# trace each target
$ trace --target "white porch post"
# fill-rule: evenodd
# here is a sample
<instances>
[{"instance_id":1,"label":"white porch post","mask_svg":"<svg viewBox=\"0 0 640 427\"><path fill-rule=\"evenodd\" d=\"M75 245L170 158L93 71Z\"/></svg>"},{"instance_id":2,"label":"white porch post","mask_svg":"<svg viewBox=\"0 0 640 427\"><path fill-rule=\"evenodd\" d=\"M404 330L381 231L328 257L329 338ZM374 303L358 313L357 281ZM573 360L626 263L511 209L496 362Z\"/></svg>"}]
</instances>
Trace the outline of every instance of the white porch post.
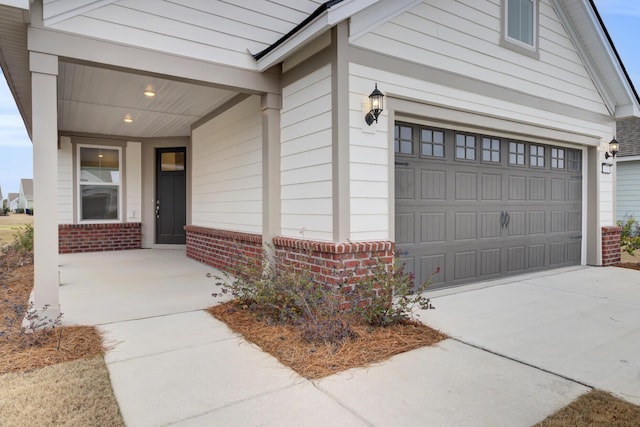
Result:
<instances>
[{"instance_id":1,"label":"white porch post","mask_svg":"<svg viewBox=\"0 0 640 427\"><path fill-rule=\"evenodd\" d=\"M41 310L48 305L44 316L54 319L60 314L58 270L58 238L57 193L58 168L57 163L58 130L57 125L57 89L58 57L30 51L30 66L32 85L32 120L33 166L34 226L34 309Z\"/></svg>"},{"instance_id":2,"label":"white porch post","mask_svg":"<svg viewBox=\"0 0 640 427\"><path fill-rule=\"evenodd\" d=\"M262 227L263 243L268 251L273 238L279 235L281 231L280 164L280 124L281 96L274 94L264 94L261 99L262 121L262 183L263 187L262 194Z\"/></svg>"}]
</instances>

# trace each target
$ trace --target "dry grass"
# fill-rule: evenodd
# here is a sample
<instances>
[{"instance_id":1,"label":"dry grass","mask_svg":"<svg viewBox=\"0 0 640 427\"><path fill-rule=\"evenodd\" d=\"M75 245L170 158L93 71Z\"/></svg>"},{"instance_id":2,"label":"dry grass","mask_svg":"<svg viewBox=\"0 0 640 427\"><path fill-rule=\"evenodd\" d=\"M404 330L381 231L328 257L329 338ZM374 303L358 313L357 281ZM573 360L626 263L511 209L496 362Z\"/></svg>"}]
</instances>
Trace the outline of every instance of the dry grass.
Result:
<instances>
[{"instance_id":1,"label":"dry grass","mask_svg":"<svg viewBox=\"0 0 640 427\"><path fill-rule=\"evenodd\" d=\"M581 396L573 402L536 425L535 427L564 427L581 426L604 427L637 427L640 423L640 406L635 405L617 398L603 391L595 390Z\"/></svg>"},{"instance_id":2,"label":"dry grass","mask_svg":"<svg viewBox=\"0 0 640 427\"><path fill-rule=\"evenodd\" d=\"M271 325L261 321L249 311L235 306L231 302L207 309L213 316L226 323L229 327L277 358L280 362L294 370L304 377L311 379L321 378L351 368L364 366L387 359L394 355L439 342L448 337L440 332L418 322L412 322L381 328L374 328L364 325L352 325L358 337L339 346L309 343L302 338L300 332L293 326Z\"/></svg>"},{"instance_id":3,"label":"dry grass","mask_svg":"<svg viewBox=\"0 0 640 427\"><path fill-rule=\"evenodd\" d=\"M6 216L0 216L0 248L9 244L12 242L16 233L19 229L21 225L28 224L33 224L33 217L25 214L17 214L11 213Z\"/></svg>"},{"instance_id":4,"label":"dry grass","mask_svg":"<svg viewBox=\"0 0 640 427\"><path fill-rule=\"evenodd\" d=\"M33 371L0 375L0 425L8 427L41 426L124 426L117 403L112 391L108 373L102 356L58 364Z\"/></svg>"},{"instance_id":5,"label":"dry grass","mask_svg":"<svg viewBox=\"0 0 640 427\"><path fill-rule=\"evenodd\" d=\"M0 426L51 426L55 425L110 426L119 426L123 425L111 386L108 373L102 357L105 350L97 328L84 326L60 327L27 335L20 332L21 320L20 306L26 305L33 285L33 268L31 255L4 250L0 254Z\"/></svg>"}]
</instances>

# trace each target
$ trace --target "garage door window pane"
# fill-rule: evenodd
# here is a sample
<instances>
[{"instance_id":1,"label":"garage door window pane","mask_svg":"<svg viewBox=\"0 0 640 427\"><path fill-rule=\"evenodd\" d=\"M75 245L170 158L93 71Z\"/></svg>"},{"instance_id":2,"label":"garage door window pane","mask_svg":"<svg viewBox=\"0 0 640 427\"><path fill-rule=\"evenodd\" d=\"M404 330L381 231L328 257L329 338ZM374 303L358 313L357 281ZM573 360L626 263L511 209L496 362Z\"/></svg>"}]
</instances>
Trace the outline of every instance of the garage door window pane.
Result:
<instances>
[{"instance_id":1,"label":"garage door window pane","mask_svg":"<svg viewBox=\"0 0 640 427\"><path fill-rule=\"evenodd\" d=\"M525 165L525 143L511 142L509 144L509 164L514 165Z\"/></svg>"},{"instance_id":2,"label":"garage door window pane","mask_svg":"<svg viewBox=\"0 0 640 427\"><path fill-rule=\"evenodd\" d=\"M533 143L530 147L530 167L536 167L543 168L545 165L544 158L545 154L545 150L543 146L533 145Z\"/></svg>"},{"instance_id":3,"label":"garage door window pane","mask_svg":"<svg viewBox=\"0 0 640 427\"><path fill-rule=\"evenodd\" d=\"M565 167L565 150L560 148L551 148L551 168L558 169L564 169Z\"/></svg>"},{"instance_id":4,"label":"garage door window pane","mask_svg":"<svg viewBox=\"0 0 640 427\"><path fill-rule=\"evenodd\" d=\"M413 128L408 126L395 125L395 129L394 148L396 153L403 154L413 154Z\"/></svg>"},{"instance_id":5,"label":"garage door window pane","mask_svg":"<svg viewBox=\"0 0 640 427\"><path fill-rule=\"evenodd\" d=\"M475 136L459 134L456 134L456 159L469 160L476 160L475 149Z\"/></svg>"},{"instance_id":6,"label":"garage door window pane","mask_svg":"<svg viewBox=\"0 0 640 427\"><path fill-rule=\"evenodd\" d=\"M568 170L573 171L581 171L581 152L576 150L567 150L567 164Z\"/></svg>"},{"instance_id":7,"label":"garage door window pane","mask_svg":"<svg viewBox=\"0 0 640 427\"><path fill-rule=\"evenodd\" d=\"M444 134L442 131L438 131L429 129L421 129L421 155L429 157L444 157Z\"/></svg>"},{"instance_id":8,"label":"garage door window pane","mask_svg":"<svg viewBox=\"0 0 640 427\"><path fill-rule=\"evenodd\" d=\"M482 156L483 156L482 160L488 162L500 163L500 141L497 139L487 138L483 138Z\"/></svg>"}]
</instances>

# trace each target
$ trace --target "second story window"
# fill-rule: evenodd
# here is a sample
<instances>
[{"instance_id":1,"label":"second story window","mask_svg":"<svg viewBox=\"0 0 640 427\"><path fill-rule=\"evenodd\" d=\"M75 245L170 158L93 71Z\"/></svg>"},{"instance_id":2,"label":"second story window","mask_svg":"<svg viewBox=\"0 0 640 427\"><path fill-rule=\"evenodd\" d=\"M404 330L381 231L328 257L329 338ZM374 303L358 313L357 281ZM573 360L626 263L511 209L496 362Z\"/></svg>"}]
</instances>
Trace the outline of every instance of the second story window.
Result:
<instances>
[{"instance_id":1,"label":"second story window","mask_svg":"<svg viewBox=\"0 0 640 427\"><path fill-rule=\"evenodd\" d=\"M538 48L537 44L538 36L538 0L503 0L503 18L502 41L503 46L534 57L538 57Z\"/></svg>"}]
</instances>

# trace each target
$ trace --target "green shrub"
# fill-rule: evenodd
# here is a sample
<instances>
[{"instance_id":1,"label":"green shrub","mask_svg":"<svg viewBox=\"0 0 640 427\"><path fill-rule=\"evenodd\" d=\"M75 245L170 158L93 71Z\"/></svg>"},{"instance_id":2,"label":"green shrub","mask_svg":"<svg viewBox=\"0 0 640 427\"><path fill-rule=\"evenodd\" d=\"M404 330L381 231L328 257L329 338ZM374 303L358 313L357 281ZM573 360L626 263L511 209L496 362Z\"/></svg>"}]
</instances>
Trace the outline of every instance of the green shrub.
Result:
<instances>
[{"instance_id":1,"label":"green shrub","mask_svg":"<svg viewBox=\"0 0 640 427\"><path fill-rule=\"evenodd\" d=\"M622 227L621 236L621 249L633 256L635 250L640 249L640 225L631 215L625 216L623 220L619 220L617 223L618 226Z\"/></svg>"}]
</instances>

